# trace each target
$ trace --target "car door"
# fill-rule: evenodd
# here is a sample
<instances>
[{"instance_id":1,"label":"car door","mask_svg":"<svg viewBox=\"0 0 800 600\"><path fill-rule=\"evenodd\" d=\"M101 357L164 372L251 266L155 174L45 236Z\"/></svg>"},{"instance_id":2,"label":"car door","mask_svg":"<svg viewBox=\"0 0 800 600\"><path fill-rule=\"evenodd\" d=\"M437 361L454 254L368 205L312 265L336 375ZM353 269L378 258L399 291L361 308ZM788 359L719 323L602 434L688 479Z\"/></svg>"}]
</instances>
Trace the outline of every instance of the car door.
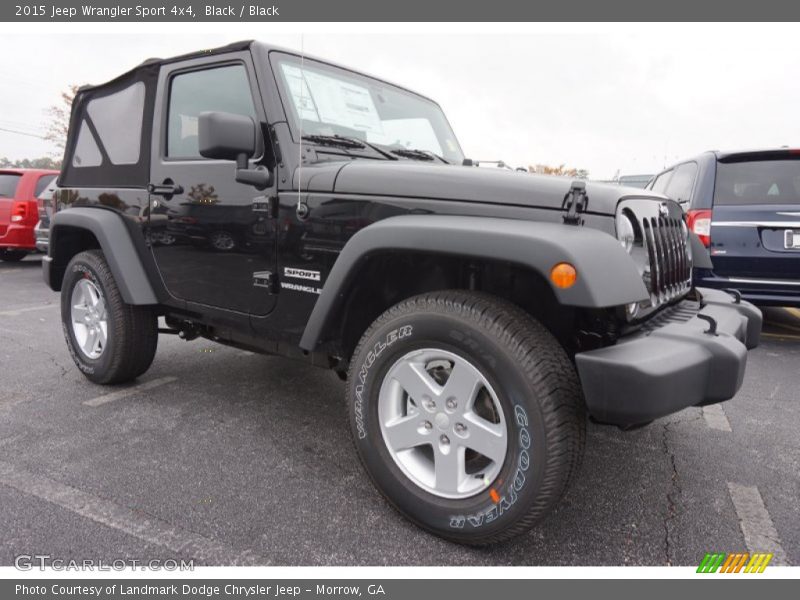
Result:
<instances>
[{"instance_id":1,"label":"car door","mask_svg":"<svg viewBox=\"0 0 800 600\"><path fill-rule=\"evenodd\" d=\"M241 52L218 57L211 57L163 66L160 72L153 135L148 238L156 264L168 291L174 296L185 301L249 314L266 315L273 309L275 300L264 283L263 275L274 270L276 243L274 224L263 211L254 210L254 200L265 194L234 180L235 166L231 161L211 160L201 157L198 148L198 115L206 111L219 111L250 116L258 123L266 121L249 53ZM263 155L263 140L259 138L257 154ZM259 163L258 155L252 162Z\"/></svg>"}]
</instances>

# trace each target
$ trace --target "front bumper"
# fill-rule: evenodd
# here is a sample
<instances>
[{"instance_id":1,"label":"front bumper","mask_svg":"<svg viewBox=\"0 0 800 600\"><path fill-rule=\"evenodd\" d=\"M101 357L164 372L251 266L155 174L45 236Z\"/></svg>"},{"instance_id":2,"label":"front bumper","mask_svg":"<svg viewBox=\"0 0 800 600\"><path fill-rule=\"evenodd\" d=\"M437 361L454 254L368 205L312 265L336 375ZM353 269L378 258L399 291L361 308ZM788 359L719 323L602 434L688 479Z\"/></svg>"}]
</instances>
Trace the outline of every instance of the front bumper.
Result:
<instances>
[{"instance_id":1,"label":"front bumper","mask_svg":"<svg viewBox=\"0 0 800 600\"><path fill-rule=\"evenodd\" d=\"M34 228L35 243L36 249L42 252L47 253L49 244L49 229L43 228L40 220Z\"/></svg>"},{"instance_id":2,"label":"front bumper","mask_svg":"<svg viewBox=\"0 0 800 600\"><path fill-rule=\"evenodd\" d=\"M759 344L762 321L761 312L748 302L737 303L735 297L725 292L697 287L699 302L686 301L671 311L655 317L640 330L619 340L616 345L577 354L575 358L589 413L599 421L621 425L642 424L690 406L711 404L729 399L734 396L742 384L746 363L747 351ZM707 319L716 323L716 333L710 333L711 325Z\"/></svg>"}]
</instances>

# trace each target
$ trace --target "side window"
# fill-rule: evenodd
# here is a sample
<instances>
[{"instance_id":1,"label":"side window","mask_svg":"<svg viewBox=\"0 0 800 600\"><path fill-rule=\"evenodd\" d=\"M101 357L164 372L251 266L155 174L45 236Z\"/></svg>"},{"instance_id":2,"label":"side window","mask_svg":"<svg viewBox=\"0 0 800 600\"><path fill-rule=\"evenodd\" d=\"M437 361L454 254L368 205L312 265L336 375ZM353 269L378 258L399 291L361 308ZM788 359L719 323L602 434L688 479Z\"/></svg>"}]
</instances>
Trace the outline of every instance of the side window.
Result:
<instances>
[{"instance_id":1,"label":"side window","mask_svg":"<svg viewBox=\"0 0 800 600\"><path fill-rule=\"evenodd\" d=\"M87 113L112 164L117 165L131 165L139 162L144 108L145 86L141 81L112 94L92 99L87 106Z\"/></svg>"},{"instance_id":2,"label":"side window","mask_svg":"<svg viewBox=\"0 0 800 600\"><path fill-rule=\"evenodd\" d=\"M34 195L37 199L50 183L55 179L55 175L42 175L38 180L35 189Z\"/></svg>"},{"instance_id":3,"label":"side window","mask_svg":"<svg viewBox=\"0 0 800 600\"><path fill-rule=\"evenodd\" d=\"M173 158L201 158L198 148L198 115L206 111L219 111L248 116L257 120L250 86L245 68L240 64L178 74L172 78L169 91L166 156Z\"/></svg>"},{"instance_id":4,"label":"side window","mask_svg":"<svg viewBox=\"0 0 800 600\"><path fill-rule=\"evenodd\" d=\"M689 162L678 166L675 170L674 174L667 187L665 194L669 197L677 202L690 202L691 196L698 171L698 165L694 162Z\"/></svg>"},{"instance_id":5,"label":"side window","mask_svg":"<svg viewBox=\"0 0 800 600\"><path fill-rule=\"evenodd\" d=\"M72 165L77 168L88 167L99 167L102 163L102 155L95 139L85 120L83 120L79 130L76 144L73 153Z\"/></svg>"},{"instance_id":6,"label":"side window","mask_svg":"<svg viewBox=\"0 0 800 600\"><path fill-rule=\"evenodd\" d=\"M663 194L667 184L673 172L671 169L657 176L650 189L655 192Z\"/></svg>"}]
</instances>

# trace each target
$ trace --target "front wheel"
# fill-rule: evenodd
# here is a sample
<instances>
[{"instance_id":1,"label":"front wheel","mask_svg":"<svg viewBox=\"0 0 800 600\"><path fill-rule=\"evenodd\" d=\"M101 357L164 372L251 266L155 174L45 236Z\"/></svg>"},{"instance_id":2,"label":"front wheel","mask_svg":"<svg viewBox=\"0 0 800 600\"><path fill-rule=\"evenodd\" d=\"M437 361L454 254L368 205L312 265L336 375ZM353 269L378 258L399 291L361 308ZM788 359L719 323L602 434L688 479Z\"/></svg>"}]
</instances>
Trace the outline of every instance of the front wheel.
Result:
<instances>
[{"instance_id":1,"label":"front wheel","mask_svg":"<svg viewBox=\"0 0 800 600\"><path fill-rule=\"evenodd\" d=\"M142 374L150 367L156 351L158 334L157 317L150 307L129 305L124 302L110 269L101 250L92 250L78 253L67 266L61 293L61 306L62 326L69 351L75 363L87 378L96 383L109 384L128 382Z\"/></svg>"},{"instance_id":2,"label":"front wheel","mask_svg":"<svg viewBox=\"0 0 800 600\"><path fill-rule=\"evenodd\" d=\"M585 410L575 370L563 349L546 329L519 308L499 298L464 290L425 294L402 302L381 315L363 336L351 362L347 393L351 426L360 459L379 491L406 517L431 532L459 543L482 544L504 541L527 530L546 515L565 492L579 465L585 438Z\"/></svg>"}]
</instances>

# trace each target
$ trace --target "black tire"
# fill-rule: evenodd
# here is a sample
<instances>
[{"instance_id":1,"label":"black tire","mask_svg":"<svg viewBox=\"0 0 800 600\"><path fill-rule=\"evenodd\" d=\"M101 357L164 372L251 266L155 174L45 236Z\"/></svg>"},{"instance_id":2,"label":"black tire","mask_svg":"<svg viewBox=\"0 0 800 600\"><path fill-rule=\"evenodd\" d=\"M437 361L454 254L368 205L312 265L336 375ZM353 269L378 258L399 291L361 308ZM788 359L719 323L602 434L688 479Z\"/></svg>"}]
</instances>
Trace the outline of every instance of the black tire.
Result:
<instances>
[{"instance_id":1,"label":"black tire","mask_svg":"<svg viewBox=\"0 0 800 600\"><path fill-rule=\"evenodd\" d=\"M569 357L554 337L536 320L513 304L486 294L463 291L442 291L409 298L388 310L371 325L355 350L348 375L347 398L352 434L361 461L379 491L405 516L424 529L449 540L470 545L481 545L504 541L527 531L550 511L561 498L578 470L585 443L586 411L577 375ZM467 498L447 499L421 488L401 471L385 444L378 414L378 395L385 376L395 362L413 350L434 346L463 358L475 366L491 385L506 416L508 446L502 469L487 488Z\"/></svg>"},{"instance_id":2,"label":"black tire","mask_svg":"<svg viewBox=\"0 0 800 600\"><path fill-rule=\"evenodd\" d=\"M211 233L208 238L208 242L213 250L222 253L228 253L237 250L239 246L236 236L225 230L218 230ZM222 240L228 241L230 245L226 245L222 243Z\"/></svg>"},{"instance_id":3,"label":"black tire","mask_svg":"<svg viewBox=\"0 0 800 600\"><path fill-rule=\"evenodd\" d=\"M28 251L24 250L4 249L0 249L0 260L7 262L19 262L23 260L29 253Z\"/></svg>"},{"instance_id":4,"label":"black tire","mask_svg":"<svg viewBox=\"0 0 800 600\"><path fill-rule=\"evenodd\" d=\"M156 352L158 336L157 317L151 307L130 305L124 302L102 251L92 250L79 253L72 259L67 267L61 289L61 304L62 326L69 351L75 363L84 375L93 382L101 384L115 384L128 382L143 374L150 367ZM100 291L106 304L107 316L107 344L98 358L91 358L82 351L76 340L71 321L71 298L74 287L84 278L88 278Z\"/></svg>"}]
</instances>

